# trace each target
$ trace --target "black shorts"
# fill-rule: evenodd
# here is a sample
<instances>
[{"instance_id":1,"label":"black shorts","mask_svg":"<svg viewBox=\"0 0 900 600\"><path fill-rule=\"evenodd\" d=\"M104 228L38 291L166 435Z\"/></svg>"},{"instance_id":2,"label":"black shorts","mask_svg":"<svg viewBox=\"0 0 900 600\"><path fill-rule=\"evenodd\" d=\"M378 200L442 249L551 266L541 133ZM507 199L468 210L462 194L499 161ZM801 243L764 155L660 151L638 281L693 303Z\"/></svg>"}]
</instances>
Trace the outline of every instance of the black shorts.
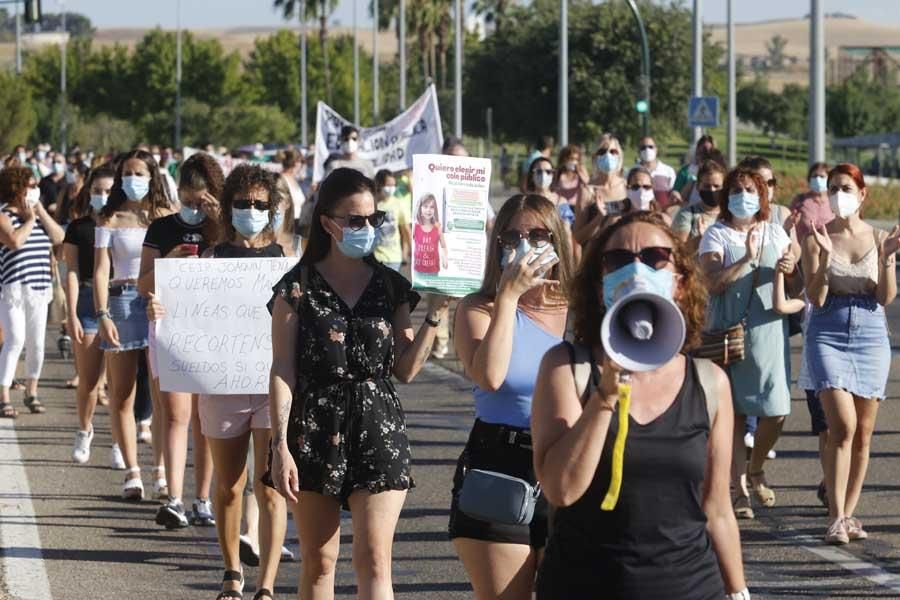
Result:
<instances>
[{"instance_id":1,"label":"black shorts","mask_svg":"<svg viewBox=\"0 0 900 600\"><path fill-rule=\"evenodd\" d=\"M810 414L812 435L818 436L820 433L828 431L828 426L823 408L818 394L813 390L805 390L807 404L808 410Z\"/></svg>"},{"instance_id":2,"label":"black shorts","mask_svg":"<svg viewBox=\"0 0 900 600\"><path fill-rule=\"evenodd\" d=\"M465 448L458 461L453 483L449 528L450 539L465 538L503 543L526 545L536 549L544 548L548 534L548 505L543 496L538 499L532 521L529 525L510 525L473 519L458 509L458 495L461 490L465 471L469 469L481 469L499 472L523 479L535 486L537 480L533 466L533 457L528 430L502 425L489 424L476 419Z\"/></svg>"}]
</instances>

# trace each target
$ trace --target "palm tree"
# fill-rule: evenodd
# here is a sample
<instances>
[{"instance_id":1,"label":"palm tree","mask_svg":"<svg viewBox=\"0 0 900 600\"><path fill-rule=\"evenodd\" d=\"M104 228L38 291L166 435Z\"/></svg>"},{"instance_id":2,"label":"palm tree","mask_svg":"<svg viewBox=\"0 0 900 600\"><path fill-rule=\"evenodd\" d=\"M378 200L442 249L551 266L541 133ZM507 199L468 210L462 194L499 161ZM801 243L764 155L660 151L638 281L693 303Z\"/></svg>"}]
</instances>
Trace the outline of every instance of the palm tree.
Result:
<instances>
[{"instance_id":1,"label":"palm tree","mask_svg":"<svg viewBox=\"0 0 900 600\"><path fill-rule=\"evenodd\" d=\"M320 46L323 57L323 67L325 91L328 104L333 104L332 97L331 77L327 47L328 23L328 18L334 10L337 4L337 0L306 0L303 4L304 12L302 20L313 19L319 19L319 34ZM301 0L273 0L275 8L280 8L286 20L294 19L295 13L299 13L301 6Z\"/></svg>"},{"instance_id":2,"label":"palm tree","mask_svg":"<svg viewBox=\"0 0 900 600\"><path fill-rule=\"evenodd\" d=\"M504 17L510 4L510 0L475 0L472 5L472 9L476 15L484 16L485 22L494 24L496 33L501 33L503 26Z\"/></svg>"}]
</instances>

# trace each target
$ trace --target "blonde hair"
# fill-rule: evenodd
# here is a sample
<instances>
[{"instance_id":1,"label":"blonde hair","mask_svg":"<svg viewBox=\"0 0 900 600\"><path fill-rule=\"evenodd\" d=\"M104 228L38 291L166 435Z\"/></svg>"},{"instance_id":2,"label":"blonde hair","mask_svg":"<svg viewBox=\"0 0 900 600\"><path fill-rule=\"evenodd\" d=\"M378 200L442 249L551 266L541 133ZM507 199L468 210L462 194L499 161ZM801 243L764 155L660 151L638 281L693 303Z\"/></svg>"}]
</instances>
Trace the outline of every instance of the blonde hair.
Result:
<instances>
[{"instance_id":1,"label":"blonde hair","mask_svg":"<svg viewBox=\"0 0 900 600\"><path fill-rule=\"evenodd\" d=\"M615 148L619 151L619 161L618 168L610 173L610 174L614 173L623 178L624 170L624 156L622 146L618 138L614 135L610 133L605 133L598 139L597 149L606 148L608 149ZM595 159L599 154L596 150L593 155Z\"/></svg>"}]
</instances>

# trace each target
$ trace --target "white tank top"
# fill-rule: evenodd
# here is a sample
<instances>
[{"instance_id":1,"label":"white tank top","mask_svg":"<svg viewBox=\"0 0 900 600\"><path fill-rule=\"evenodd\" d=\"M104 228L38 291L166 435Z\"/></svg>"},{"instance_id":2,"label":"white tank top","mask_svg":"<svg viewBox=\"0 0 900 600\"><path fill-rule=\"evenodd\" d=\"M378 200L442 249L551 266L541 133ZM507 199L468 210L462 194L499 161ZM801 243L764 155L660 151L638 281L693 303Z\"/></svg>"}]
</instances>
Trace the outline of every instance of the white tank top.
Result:
<instances>
[{"instance_id":1,"label":"white tank top","mask_svg":"<svg viewBox=\"0 0 900 600\"><path fill-rule=\"evenodd\" d=\"M110 276L110 281L135 280L139 278L143 242L147 229L142 227L130 227L118 228L96 227L95 248L110 248L112 264L112 272Z\"/></svg>"}]
</instances>

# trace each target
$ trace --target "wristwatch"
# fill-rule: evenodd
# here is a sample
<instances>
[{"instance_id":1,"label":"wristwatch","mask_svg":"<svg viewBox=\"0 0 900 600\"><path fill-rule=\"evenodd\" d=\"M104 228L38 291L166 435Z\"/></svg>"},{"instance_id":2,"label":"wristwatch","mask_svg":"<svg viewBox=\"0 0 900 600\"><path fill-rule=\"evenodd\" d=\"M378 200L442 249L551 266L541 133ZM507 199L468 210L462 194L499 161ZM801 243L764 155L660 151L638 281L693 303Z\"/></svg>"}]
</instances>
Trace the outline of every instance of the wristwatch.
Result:
<instances>
[{"instance_id":1,"label":"wristwatch","mask_svg":"<svg viewBox=\"0 0 900 600\"><path fill-rule=\"evenodd\" d=\"M426 324L432 327L438 327L440 324L440 319L436 320L427 315L426 316L424 320Z\"/></svg>"},{"instance_id":2,"label":"wristwatch","mask_svg":"<svg viewBox=\"0 0 900 600\"><path fill-rule=\"evenodd\" d=\"M750 600L750 594L748 588L745 587L744 589L734 593L726 594L726 600Z\"/></svg>"}]
</instances>

